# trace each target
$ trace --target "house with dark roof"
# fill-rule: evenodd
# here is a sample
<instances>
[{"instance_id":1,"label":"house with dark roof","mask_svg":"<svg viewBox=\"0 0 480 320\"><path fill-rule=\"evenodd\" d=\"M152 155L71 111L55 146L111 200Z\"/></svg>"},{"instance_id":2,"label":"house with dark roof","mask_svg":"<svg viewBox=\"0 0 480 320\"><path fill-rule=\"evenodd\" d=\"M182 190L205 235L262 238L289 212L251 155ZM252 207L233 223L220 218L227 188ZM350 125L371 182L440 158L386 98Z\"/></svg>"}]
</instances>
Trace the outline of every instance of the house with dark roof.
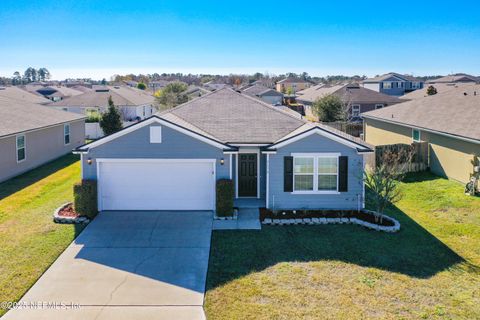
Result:
<instances>
[{"instance_id":1,"label":"house with dark roof","mask_svg":"<svg viewBox=\"0 0 480 320\"><path fill-rule=\"evenodd\" d=\"M247 205L275 209L361 209L364 204L364 187L362 178L364 155L374 151L365 142L323 125L310 123L250 96L225 88L213 92L151 117L118 132L77 148L75 152L81 154L82 178L96 180L98 184L98 204L100 210L216 210L216 181L222 179L233 180L236 206Z\"/></svg>"},{"instance_id":2,"label":"house with dark roof","mask_svg":"<svg viewBox=\"0 0 480 320\"><path fill-rule=\"evenodd\" d=\"M430 170L438 175L450 178L464 183L468 182L474 169L472 162L475 156L480 156L480 126L478 122L478 115L480 107L480 85L471 85L458 90L451 90L446 92L409 101L386 108L368 112L362 115L364 119L364 138L366 142L375 146L401 143L408 144L415 142L427 142L429 146L429 164Z\"/></svg>"},{"instance_id":3,"label":"house with dark roof","mask_svg":"<svg viewBox=\"0 0 480 320\"><path fill-rule=\"evenodd\" d=\"M288 91L292 91L294 94L295 92L303 90L312 86L313 84L310 82L301 78L292 77L288 77L286 78L281 80L276 83L276 90L279 92L284 93L288 93Z\"/></svg>"},{"instance_id":4,"label":"house with dark roof","mask_svg":"<svg viewBox=\"0 0 480 320\"><path fill-rule=\"evenodd\" d=\"M85 117L81 115L52 109L48 107L23 100L8 98L0 95L0 139L0 181L6 180L43 164L68 153L73 149L83 144L85 140Z\"/></svg>"},{"instance_id":5,"label":"house with dark roof","mask_svg":"<svg viewBox=\"0 0 480 320\"><path fill-rule=\"evenodd\" d=\"M404 101L396 97L387 95L379 92L361 87L359 84L353 83L352 84L326 85L318 85L298 92L296 99L299 103L304 103L308 108L318 99L330 95L334 95L340 98L346 106L349 118L352 121L360 120L361 113L382 108L402 102Z\"/></svg>"},{"instance_id":6,"label":"house with dark roof","mask_svg":"<svg viewBox=\"0 0 480 320\"><path fill-rule=\"evenodd\" d=\"M284 95L280 92L277 91L258 84L254 84L254 85L248 87L242 90L242 93L258 98L267 103L272 105L276 105L278 106L283 104L283 99Z\"/></svg>"},{"instance_id":7,"label":"house with dark roof","mask_svg":"<svg viewBox=\"0 0 480 320\"><path fill-rule=\"evenodd\" d=\"M480 83L480 78L467 74L461 73L457 73L459 74L455 74L449 75L435 79L428 80L427 82L428 84L449 83Z\"/></svg>"},{"instance_id":8,"label":"house with dark roof","mask_svg":"<svg viewBox=\"0 0 480 320\"><path fill-rule=\"evenodd\" d=\"M405 93L424 88L424 81L415 77L407 75L403 75L396 73L392 72L383 75L372 78L367 79L362 82L363 86L368 89L372 90L389 95L398 96L404 95Z\"/></svg>"}]
</instances>

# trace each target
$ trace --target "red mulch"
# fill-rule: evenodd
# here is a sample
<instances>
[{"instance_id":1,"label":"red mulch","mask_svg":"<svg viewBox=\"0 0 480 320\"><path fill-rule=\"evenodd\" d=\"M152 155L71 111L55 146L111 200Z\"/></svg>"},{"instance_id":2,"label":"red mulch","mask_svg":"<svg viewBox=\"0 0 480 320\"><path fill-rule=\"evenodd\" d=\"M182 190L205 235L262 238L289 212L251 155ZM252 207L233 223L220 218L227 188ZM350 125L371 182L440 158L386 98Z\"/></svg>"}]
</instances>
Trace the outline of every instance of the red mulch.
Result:
<instances>
[{"instance_id":1,"label":"red mulch","mask_svg":"<svg viewBox=\"0 0 480 320\"><path fill-rule=\"evenodd\" d=\"M274 219L291 219L314 218L355 218L371 223L383 226L393 226L394 224L391 220L387 219L383 219L381 223L376 223L373 215L366 213L362 211L359 212L354 210L296 210L295 213L291 210L281 210L274 212L268 209L264 208L260 208L260 222L267 218Z\"/></svg>"},{"instance_id":2,"label":"red mulch","mask_svg":"<svg viewBox=\"0 0 480 320\"><path fill-rule=\"evenodd\" d=\"M73 204L68 204L68 205L59 211L58 214L59 216L68 217L77 217L79 216L75 211L73 207Z\"/></svg>"}]
</instances>

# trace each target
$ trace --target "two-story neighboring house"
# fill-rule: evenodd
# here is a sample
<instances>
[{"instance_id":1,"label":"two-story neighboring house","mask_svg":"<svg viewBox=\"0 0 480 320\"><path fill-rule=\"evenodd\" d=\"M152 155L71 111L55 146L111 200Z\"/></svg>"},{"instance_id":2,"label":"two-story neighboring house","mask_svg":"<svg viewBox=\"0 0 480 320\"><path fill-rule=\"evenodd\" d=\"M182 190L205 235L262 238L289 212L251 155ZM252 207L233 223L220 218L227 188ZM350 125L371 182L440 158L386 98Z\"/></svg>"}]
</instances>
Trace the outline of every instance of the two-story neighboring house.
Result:
<instances>
[{"instance_id":1,"label":"two-story neighboring house","mask_svg":"<svg viewBox=\"0 0 480 320\"><path fill-rule=\"evenodd\" d=\"M372 90L382 93L395 96L401 96L407 93L424 87L424 81L420 79L407 75L402 75L394 72L367 79L363 81L363 87Z\"/></svg>"},{"instance_id":2,"label":"two-story neighboring house","mask_svg":"<svg viewBox=\"0 0 480 320\"><path fill-rule=\"evenodd\" d=\"M290 90L294 93L308 88L312 86L313 85L312 83L300 78L290 77L284 79L277 82L276 85L276 90L282 93L286 93Z\"/></svg>"}]
</instances>

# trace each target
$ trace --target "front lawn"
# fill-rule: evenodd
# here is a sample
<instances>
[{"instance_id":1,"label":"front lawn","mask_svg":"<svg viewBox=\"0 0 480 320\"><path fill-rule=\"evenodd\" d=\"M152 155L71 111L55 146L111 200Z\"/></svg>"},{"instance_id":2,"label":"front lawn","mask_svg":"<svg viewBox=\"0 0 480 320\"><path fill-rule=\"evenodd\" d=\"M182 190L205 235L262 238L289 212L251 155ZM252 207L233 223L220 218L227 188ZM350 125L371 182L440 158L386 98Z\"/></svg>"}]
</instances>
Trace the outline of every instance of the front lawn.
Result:
<instances>
[{"instance_id":1,"label":"front lawn","mask_svg":"<svg viewBox=\"0 0 480 320\"><path fill-rule=\"evenodd\" d=\"M480 199L464 196L462 185L425 173L410 177L402 186L404 197L396 206L389 208L387 214L398 219L403 227L397 235L367 230L355 225L286 226L264 226L262 231L215 231L213 235L205 307L208 319L480 319Z\"/></svg>"},{"instance_id":2,"label":"front lawn","mask_svg":"<svg viewBox=\"0 0 480 320\"><path fill-rule=\"evenodd\" d=\"M39 168L0 184L0 302L13 301L19 300L23 295L64 250L81 230L80 226L54 224L52 220L53 211L60 205L73 199L72 189L74 183L80 179L80 169L78 156L67 155ZM0 317L6 310L0 309Z\"/></svg>"}]
</instances>

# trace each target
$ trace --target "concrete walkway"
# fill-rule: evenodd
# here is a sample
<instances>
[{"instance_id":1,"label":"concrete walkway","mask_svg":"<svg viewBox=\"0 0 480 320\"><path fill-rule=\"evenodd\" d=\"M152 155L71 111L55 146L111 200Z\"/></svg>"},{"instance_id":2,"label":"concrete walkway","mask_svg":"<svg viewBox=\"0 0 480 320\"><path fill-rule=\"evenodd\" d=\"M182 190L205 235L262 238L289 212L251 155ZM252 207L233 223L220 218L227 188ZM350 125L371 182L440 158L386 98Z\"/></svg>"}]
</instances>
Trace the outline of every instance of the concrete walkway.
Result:
<instances>
[{"instance_id":1,"label":"concrete walkway","mask_svg":"<svg viewBox=\"0 0 480 320\"><path fill-rule=\"evenodd\" d=\"M61 255L21 300L22 303L57 303L57 307L47 306L10 310L3 319L180 319L205 319L203 303L209 255L212 224L212 213L206 212L102 212Z\"/></svg>"},{"instance_id":2,"label":"concrete walkway","mask_svg":"<svg viewBox=\"0 0 480 320\"><path fill-rule=\"evenodd\" d=\"M240 208L238 214L237 220L214 220L213 225L213 230L261 230L261 224L259 218L259 208Z\"/></svg>"}]
</instances>

